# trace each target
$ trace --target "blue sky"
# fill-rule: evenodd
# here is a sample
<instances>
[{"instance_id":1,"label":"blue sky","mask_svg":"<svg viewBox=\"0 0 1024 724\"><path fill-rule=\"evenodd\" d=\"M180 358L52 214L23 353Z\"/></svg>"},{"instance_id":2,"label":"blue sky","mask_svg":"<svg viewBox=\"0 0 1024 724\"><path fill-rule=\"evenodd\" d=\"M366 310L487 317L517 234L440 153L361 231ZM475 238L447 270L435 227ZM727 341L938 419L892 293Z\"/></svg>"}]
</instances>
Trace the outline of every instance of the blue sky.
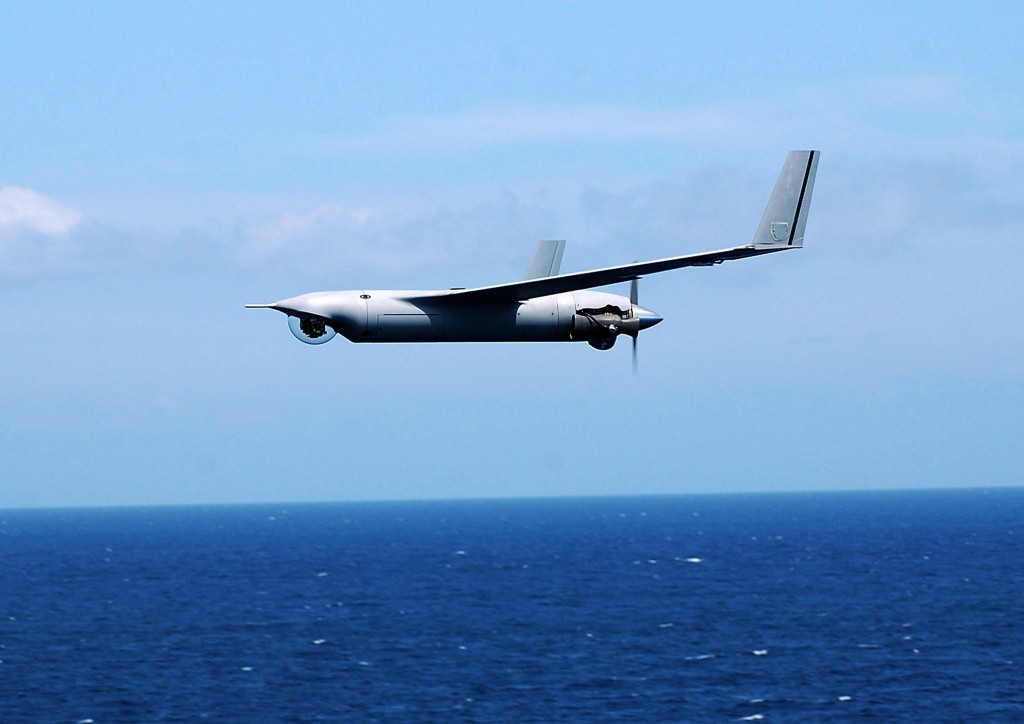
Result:
<instances>
[{"instance_id":1,"label":"blue sky","mask_svg":"<svg viewBox=\"0 0 1024 724\"><path fill-rule=\"evenodd\" d=\"M1024 65L1017 37L1024 15L1018 3L304 3L25 3L7 8L0 34L0 507L1021 485L1024 468L1024 179ZM667 319L640 339L641 376L631 378L628 344L603 353L578 345L299 345L279 315L244 310L242 305L325 289L475 286L518 278L539 238L567 238L564 271L747 243L787 150L818 147L822 154L804 251L648 277L640 299Z\"/></svg>"}]
</instances>

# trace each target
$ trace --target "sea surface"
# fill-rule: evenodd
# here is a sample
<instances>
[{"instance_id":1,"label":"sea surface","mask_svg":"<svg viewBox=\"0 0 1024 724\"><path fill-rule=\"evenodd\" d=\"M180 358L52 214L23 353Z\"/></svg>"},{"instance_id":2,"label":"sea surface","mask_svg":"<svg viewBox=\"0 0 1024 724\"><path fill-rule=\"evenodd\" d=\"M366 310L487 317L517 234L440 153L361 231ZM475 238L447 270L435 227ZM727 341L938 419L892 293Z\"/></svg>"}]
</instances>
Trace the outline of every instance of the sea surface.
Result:
<instances>
[{"instance_id":1,"label":"sea surface","mask_svg":"<svg viewBox=\"0 0 1024 724\"><path fill-rule=\"evenodd\" d=\"M0 511L0 722L294 721L620 721L1024 720L1024 489L523 500Z\"/></svg>"}]
</instances>

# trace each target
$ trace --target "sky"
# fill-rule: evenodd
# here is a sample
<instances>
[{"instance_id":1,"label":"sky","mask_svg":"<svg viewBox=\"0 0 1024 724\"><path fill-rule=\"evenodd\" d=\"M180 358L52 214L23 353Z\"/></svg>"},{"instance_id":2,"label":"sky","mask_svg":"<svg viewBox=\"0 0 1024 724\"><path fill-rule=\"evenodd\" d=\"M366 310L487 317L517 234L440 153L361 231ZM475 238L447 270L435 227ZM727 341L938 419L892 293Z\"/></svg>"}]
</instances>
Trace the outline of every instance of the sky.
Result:
<instances>
[{"instance_id":1,"label":"sky","mask_svg":"<svg viewBox=\"0 0 1024 724\"><path fill-rule=\"evenodd\" d=\"M1024 480L1024 69L1019 43L1024 7L1018 3L645 2L183 3L51 2L8 4L0 40L0 508L31 507L1018 486ZM563 272L748 244L788 149L821 150L804 250L654 275L641 280L640 302L666 318L639 339L640 375L632 377L628 343L603 353L583 344L352 345L340 337L318 348L297 343L279 314L242 307L320 290L472 287L519 279L538 239L566 238Z\"/></svg>"}]
</instances>

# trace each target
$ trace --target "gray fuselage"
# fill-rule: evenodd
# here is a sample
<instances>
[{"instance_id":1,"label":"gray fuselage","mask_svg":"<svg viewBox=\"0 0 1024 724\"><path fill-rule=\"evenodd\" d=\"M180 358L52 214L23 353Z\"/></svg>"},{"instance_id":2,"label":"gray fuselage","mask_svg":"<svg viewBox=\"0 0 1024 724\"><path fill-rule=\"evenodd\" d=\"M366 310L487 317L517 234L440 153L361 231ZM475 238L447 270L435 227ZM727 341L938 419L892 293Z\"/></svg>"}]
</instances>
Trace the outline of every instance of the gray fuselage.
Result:
<instances>
[{"instance_id":1,"label":"gray fuselage","mask_svg":"<svg viewBox=\"0 0 1024 724\"><path fill-rule=\"evenodd\" d=\"M459 304L444 291L349 290L345 291L312 293L274 303L272 307L293 317L318 318L352 342L488 342L592 340L597 336L606 336L607 324L631 325L637 327L651 326L662 320L653 312L631 304L628 298L618 295L587 290L568 292L519 301L472 305Z\"/></svg>"}]
</instances>

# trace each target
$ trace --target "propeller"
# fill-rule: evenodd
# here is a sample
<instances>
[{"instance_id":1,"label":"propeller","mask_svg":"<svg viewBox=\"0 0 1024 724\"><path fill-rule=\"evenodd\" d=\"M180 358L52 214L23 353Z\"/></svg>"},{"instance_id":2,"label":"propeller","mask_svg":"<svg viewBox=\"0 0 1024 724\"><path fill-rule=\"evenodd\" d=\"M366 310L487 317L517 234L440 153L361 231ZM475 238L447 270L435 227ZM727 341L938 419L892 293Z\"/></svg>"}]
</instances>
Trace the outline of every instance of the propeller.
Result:
<instances>
[{"instance_id":1,"label":"propeller","mask_svg":"<svg viewBox=\"0 0 1024 724\"><path fill-rule=\"evenodd\" d=\"M632 278L630 289L630 318L636 320L634 330L631 334L633 343L632 350L633 374L637 374L638 369L637 348L637 338L640 331L653 326L664 320L661 316L649 309L639 306L638 301L638 278Z\"/></svg>"},{"instance_id":2,"label":"propeller","mask_svg":"<svg viewBox=\"0 0 1024 724\"><path fill-rule=\"evenodd\" d=\"M630 303L631 307L630 312L631 317L634 313L634 309L638 304L638 280L635 276L631 281L630 286ZM639 335L632 336L632 372L635 377L638 373L637 339Z\"/></svg>"}]
</instances>

